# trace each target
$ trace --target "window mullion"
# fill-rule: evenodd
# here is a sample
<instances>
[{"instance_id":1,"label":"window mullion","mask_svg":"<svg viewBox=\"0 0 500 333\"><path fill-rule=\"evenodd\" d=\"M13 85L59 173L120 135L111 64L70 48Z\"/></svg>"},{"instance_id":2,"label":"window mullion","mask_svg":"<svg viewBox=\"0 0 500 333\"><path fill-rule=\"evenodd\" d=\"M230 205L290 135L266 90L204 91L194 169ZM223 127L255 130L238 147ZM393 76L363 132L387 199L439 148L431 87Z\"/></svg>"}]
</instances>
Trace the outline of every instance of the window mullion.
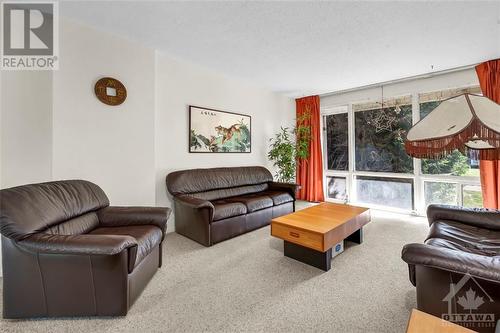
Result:
<instances>
[{"instance_id":1,"label":"window mullion","mask_svg":"<svg viewBox=\"0 0 500 333\"><path fill-rule=\"evenodd\" d=\"M424 183L421 179L421 159L413 158L413 170L415 178L414 179L414 202L415 206L414 209L417 214L423 214L425 210L425 203L423 203L424 199L423 190ZM411 94L412 102L412 119L413 125L417 123L420 119L420 113L419 94L415 92Z\"/></svg>"},{"instance_id":2,"label":"window mullion","mask_svg":"<svg viewBox=\"0 0 500 333\"><path fill-rule=\"evenodd\" d=\"M357 200L357 196L355 186L354 172L355 168L355 133L354 114L353 110L352 103L348 103L348 112L348 167L349 175L347 183L348 190L347 188L348 198L349 202L354 202Z\"/></svg>"}]
</instances>

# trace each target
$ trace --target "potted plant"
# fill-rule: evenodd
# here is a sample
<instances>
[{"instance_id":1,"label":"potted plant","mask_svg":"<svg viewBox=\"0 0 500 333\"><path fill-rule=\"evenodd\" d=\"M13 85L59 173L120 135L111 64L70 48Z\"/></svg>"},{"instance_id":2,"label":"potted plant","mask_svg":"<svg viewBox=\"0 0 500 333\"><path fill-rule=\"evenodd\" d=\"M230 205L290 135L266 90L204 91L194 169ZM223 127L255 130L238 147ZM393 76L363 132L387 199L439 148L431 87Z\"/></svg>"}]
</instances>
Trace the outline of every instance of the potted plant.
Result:
<instances>
[{"instance_id":1,"label":"potted plant","mask_svg":"<svg viewBox=\"0 0 500 333\"><path fill-rule=\"evenodd\" d=\"M311 138L311 131L308 122L311 116L310 112L306 112L299 116L296 121L297 125L291 129L288 127L281 127L279 132L274 137L270 139L270 150L268 153L269 160L272 161L277 170L275 176L279 182L292 183L296 178L297 166L301 163L306 163L309 156L309 149Z\"/></svg>"}]
</instances>

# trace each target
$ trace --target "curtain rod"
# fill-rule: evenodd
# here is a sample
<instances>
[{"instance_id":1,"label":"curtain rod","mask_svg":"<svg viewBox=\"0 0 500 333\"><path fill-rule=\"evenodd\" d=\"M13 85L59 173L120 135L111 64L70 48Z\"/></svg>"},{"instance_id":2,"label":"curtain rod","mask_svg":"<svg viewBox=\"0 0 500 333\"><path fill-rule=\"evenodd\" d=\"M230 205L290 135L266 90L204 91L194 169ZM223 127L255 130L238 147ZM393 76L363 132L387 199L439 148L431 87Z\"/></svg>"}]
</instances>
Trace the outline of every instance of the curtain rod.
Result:
<instances>
[{"instance_id":1,"label":"curtain rod","mask_svg":"<svg viewBox=\"0 0 500 333\"><path fill-rule=\"evenodd\" d=\"M480 63L468 65L428 73L416 75L404 78L397 79L366 85L358 87L341 90L336 91L322 94L319 94L320 98L325 97L347 93L366 89L395 84L413 80L422 79L444 74L451 73L473 68Z\"/></svg>"}]
</instances>

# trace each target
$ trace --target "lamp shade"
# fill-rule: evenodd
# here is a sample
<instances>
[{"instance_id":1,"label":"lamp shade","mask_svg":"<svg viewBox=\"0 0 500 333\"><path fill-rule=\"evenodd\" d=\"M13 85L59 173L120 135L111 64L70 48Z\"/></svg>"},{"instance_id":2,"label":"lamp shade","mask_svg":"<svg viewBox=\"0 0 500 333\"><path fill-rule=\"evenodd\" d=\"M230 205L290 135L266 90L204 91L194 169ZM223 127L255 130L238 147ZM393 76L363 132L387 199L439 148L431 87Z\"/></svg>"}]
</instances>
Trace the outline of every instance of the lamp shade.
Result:
<instances>
[{"instance_id":1,"label":"lamp shade","mask_svg":"<svg viewBox=\"0 0 500 333\"><path fill-rule=\"evenodd\" d=\"M456 149L466 154L481 159L493 160L500 159L500 105L483 96L465 93L445 100L429 114L409 130L405 144L406 151L411 157L437 159L442 158L451 153Z\"/></svg>"}]
</instances>

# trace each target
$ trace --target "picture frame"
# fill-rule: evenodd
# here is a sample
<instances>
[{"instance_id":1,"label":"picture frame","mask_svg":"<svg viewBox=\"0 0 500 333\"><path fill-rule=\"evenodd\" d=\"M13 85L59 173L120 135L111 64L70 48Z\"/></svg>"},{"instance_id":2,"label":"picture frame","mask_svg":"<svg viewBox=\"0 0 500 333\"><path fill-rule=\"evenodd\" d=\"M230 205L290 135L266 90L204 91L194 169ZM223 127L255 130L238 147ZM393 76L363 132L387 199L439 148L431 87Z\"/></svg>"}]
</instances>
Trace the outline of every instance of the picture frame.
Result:
<instances>
[{"instance_id":1,"label":"picture frame","mask_svg":"<svg viewBox=\"0 0 500 333\"><path fill-rule=\"evenodd\" d=\"M251 116L243 114L196 106L189 104L189 118L188 151L191 153L251 153Z\"/></svg>"}]
</instances>

